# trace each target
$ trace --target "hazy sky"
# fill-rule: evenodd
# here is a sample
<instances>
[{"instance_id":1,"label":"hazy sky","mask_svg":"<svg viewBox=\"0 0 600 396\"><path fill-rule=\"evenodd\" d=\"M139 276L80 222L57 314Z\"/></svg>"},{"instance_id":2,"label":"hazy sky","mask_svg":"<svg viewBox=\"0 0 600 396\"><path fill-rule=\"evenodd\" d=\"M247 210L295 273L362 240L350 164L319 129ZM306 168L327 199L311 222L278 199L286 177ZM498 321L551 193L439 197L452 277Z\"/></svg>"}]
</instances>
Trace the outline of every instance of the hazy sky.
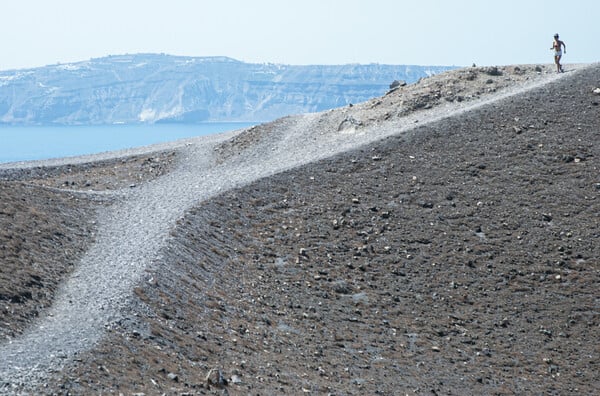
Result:
<instances>
[{"instance_id":1,"label":"hazy sky","mask_svg":"<svg viewBox=\"0 0 600 396\"><path fill-rule=\"evenodd\" d=\"M0 31L2 46L0 69L31 67L84 60L109 55L144 52L194 56L228 56L245 62L299 64L330 64L363 63L436 65L494 65L522 63L552 63L552 55L549 49L554 32L559 32L568 47L564 62L595 62L600 60L600 0L511 0L493 1L471 0L130 0L3 0L0 15Z\"/></svg>"}]
</instances>

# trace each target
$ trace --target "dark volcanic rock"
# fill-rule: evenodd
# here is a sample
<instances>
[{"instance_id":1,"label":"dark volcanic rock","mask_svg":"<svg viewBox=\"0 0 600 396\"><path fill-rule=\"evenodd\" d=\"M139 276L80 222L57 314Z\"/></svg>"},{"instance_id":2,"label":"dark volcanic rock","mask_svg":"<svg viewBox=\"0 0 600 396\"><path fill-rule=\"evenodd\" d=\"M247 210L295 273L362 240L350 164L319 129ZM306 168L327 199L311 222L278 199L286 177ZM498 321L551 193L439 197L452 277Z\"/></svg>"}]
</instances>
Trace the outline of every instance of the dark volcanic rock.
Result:
<instances>
[{"instance_id":1,"label":"dark volcanic rock","mask_svg":"<svg viewBox=\"0 0 600 396\"><path fill-rule=\"evenodd\" d=\"M78 355L79 362L58 373L47 388L76 393L223 394L224 390L209 386L206 373L217 366L224 377L237 379L227 384L227 392L243 394L594 394L598 388L600 323L597 286L600 280L598 215L600 211L598 192L600 108L590 104L599 69L595 67L532 91L330 158L266 178L219 196L189 211L172 232L171 240L145 281L134 293L146 307L140 318L150 330L149 337L131 337L119 327L90 353ZM170 381L167 373L177 373L178 382ZM573 155L573 161L560 161L561 155ZM518 122L521 134L511 129Z\"/></svg>"},{"instance_id":2,"label":"dark volcanic rock","mask_svg":"<svg viewBox=\"0 0 600 396\"><path fill-rule=\"evenodd\" d=\"M93 240L95 212L91 200L75 196L65 192L55 192L39 187L13 181L0 181L0 339L5 340L13 338L20 334L32 320L51 304L59 284L73 269L79 258Z\"/></svg>"}]
</instances>

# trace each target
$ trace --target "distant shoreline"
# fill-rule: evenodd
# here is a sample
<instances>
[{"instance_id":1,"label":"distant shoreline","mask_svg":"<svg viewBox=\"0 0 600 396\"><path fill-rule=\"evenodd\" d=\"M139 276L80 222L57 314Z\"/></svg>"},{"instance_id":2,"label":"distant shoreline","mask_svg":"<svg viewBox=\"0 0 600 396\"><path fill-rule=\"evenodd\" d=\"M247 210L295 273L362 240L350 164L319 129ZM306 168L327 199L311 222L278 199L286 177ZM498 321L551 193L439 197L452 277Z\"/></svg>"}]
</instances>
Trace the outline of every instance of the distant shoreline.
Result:
<instances>
[{"instance_id":1,"label":"distant shoreline","mask_svg":"<svg viewBox=\"0 0 600 396\"><path fill-rule=\"evenodd\" d=\"M246 122L210 122L194 124L178 124L170 123L149 125L145 124L133 125L126 124L95 126L14 126L0 127L0 135L3 141L0 151L0 168L8 164L20 164L25 162L58 161L62 158L66 158L96 156L102 153L113 152L112 156L120 151L129 152L138 150L147 151L149 147L157 147L161 145L178 146L185 144L182 140L247 128L257 124Z\"/></svg>"}]
</instances>

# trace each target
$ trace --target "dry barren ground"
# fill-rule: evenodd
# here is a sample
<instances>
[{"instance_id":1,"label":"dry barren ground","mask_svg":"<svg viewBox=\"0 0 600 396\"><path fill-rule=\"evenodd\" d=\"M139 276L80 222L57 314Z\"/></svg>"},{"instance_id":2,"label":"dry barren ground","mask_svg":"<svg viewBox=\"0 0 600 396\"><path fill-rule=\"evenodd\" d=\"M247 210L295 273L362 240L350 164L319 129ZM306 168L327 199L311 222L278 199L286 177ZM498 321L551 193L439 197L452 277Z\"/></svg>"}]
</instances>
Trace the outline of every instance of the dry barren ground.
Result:
<instances>
[{"instance_id":1,"label":"dry barren ground","mask_svg":"<svg viewBox=\"0 0 600 396\"><path fill-rule=\"evenodd\" d=\"M599 388L600 281L600 164L600 98L591 91L600 85L600 67L594 66L539 88L310 164L268 177L201 203L180 219L159 259L150 266L144 283L136 287L132 317L107 330L107 338L55 375L36 394L261 394L391 394L498 394L595 394ZM48 275L56 284L94 237L92 221L95 207L110 201L39 186L39 176L0 183L4 203L0 215L6 229L2 246L22 235L21 247L2 259L1 304L7 307L0 322L5 335L16 336L34 310L51 302L50 286L30 281ZM395 91L369 102L322 115L323 133L360 133L365 128L435 107L464 102L538 77L533 65L499 69L463 69ZM222 161L240 157L279 130L282 121L237 136L216 150ZM121 187L137 183L139 168L126 178ZM51 177L53 187L65 184L61 172ZM25 274L21 283L12 282L12 272ZM82 182L95 180L92 166ZM36 276L34 262L46 272ZM14 315L24 305L29 314ZM162 157L166 173L170 159ZM17 263L5 271L4 262Z\"/></svg>"},{"instance_id":2,"label":"dry barren ground","mask_svg":"<svg viewBox=\"0 0 600 396\"><path fill-rule=\"evenodd\" d=\"M158 152L150 155L125 158L115 160L47 168L37 167L15 171L8 170L0 174L0 201L0 340L9 340L21 334L30 321L51 304L58 285L72 270L87 247L94 242L96 207L114 202L114 198L81 193L87 191L109 191L121 188L134 188L136 184L158 177L168 171L175 157L173 152Z\"/></svg>"}]
</instances>

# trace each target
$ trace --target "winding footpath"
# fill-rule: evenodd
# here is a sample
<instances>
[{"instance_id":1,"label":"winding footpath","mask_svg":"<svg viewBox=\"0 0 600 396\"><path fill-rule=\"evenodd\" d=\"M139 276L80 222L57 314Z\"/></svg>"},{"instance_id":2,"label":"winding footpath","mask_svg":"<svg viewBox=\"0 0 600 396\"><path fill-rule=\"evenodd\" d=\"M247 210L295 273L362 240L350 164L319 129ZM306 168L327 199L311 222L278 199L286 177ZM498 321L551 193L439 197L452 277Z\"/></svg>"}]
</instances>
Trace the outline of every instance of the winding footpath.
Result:
<instances>
[{"instance_id":1,"label":"winding footpath","mask_svg":"<svg viewBox=\"0 0 600 396\"><path fill-rule=\"evenodd\" d=\"M19 338L0 345L0 393L7 393L27 385L33 387L41 385L48 376L76 357L78 353L88 350L101 340L107 327L132 313L130 303L134 286L143 280L146 268L156 259L167 242L170 231L188 209L231 188L247 184L258 179L364 145L391 135L396 135L413 128L417 119L419 126L453 116L555 80L563 75L549 74L529 85L519 86L467 103L453 103L359 129L351 133L338 133L339 123L324 122L323 113L294 116L279 121L278 128L237 155L220 164L213 148L244 131L192 139L179 147L181 161L170 173L135 189L116 192L117 202L99 213L97 241L84 256L75 272L63 285L51 309ZM359 112L352 117L360 119L360 111L346 108L334 111Z\"/></svg>"}]
</instances>

